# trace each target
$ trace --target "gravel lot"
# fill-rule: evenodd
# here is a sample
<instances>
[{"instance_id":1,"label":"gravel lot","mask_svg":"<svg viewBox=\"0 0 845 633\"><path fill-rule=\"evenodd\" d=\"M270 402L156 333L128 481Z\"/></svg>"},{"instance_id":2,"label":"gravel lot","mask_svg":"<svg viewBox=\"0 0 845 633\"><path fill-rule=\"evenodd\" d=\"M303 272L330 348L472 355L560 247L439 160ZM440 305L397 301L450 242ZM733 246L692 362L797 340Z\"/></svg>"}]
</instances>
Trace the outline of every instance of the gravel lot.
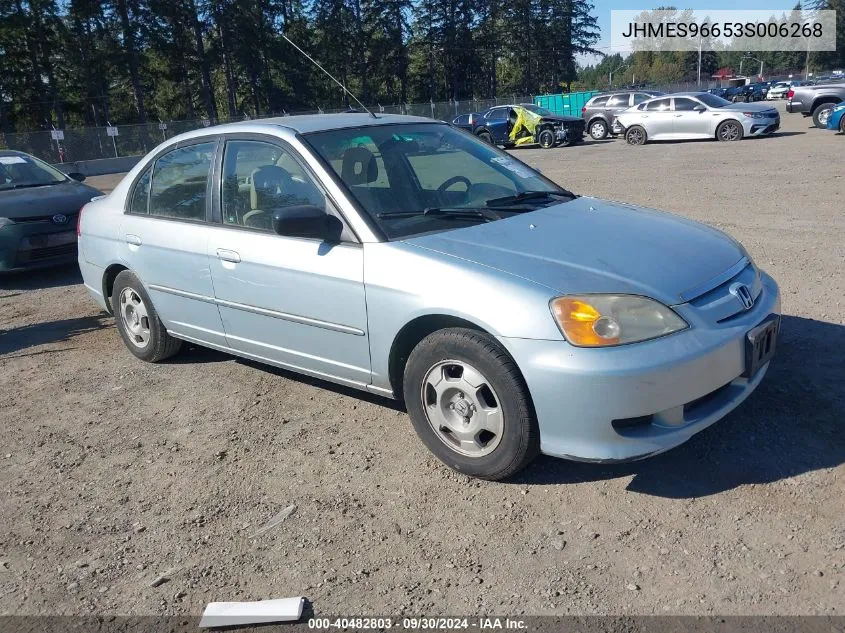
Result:
<instances>
[{"instance_id":1,"label":"gravel lot","mask_svg":"<svg viewBox=\"0 0 845 633\"><path fill-rule=\"evenodd\" d=\"M576 192L666 209L731 232L781 284L785 316L777 358L757 394L724 420L668 454L635 464L602 467L542 458L512 483L472 481L441 466L416 438L404 412L385 400L190 346L170 362L156 366L140 363L124 349L111 319L97 312L73 272L52 272L0 278L0 419L4 439L0 462L0 614L199 614L208 601L307 595L316 614L534 614L842 614L845 603L845 288L844 137L813 128L799 115L787 115L778 136L734 143L688 142L629 147L621 141L592 142L576 148L518 150L516 155ZM255 531L292 503L297 510L278 527L256 538ZM111 188L117 177L91 178L95 186Z\"/></svg>"}]
</instances>

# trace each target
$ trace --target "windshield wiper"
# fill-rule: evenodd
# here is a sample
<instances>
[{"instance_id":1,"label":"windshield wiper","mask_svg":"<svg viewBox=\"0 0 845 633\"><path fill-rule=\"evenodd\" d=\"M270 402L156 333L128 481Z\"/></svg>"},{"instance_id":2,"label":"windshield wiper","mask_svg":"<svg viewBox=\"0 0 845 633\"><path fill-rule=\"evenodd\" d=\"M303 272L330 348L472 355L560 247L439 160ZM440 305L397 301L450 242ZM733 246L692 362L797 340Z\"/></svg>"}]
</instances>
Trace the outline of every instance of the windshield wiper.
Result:
<instances>
[{"instance_id":1,"label":"windshield wiper","mask_svg":"<svg viewBox=\"0 0 845 633\"><path fill-rule=\"evenodd\" d=\"M376 217L380 219L401 218L424 216L436 216L445 218L464 219L472 219L479 218L485 221L491 221L501 219L501 216L486 207L429 207L422 210L388 213L390 212L379 213Z\"/></svg>"},{"instance_id":2,"label":"windshield wiper","mask_svg":"<svg viewBox=\"0 0 845 633\"><path fill-rule=\"evenodd\" d=\"M576 199L577 195L565 189L550 191L524 191L514 195L488 200L487 203L488 207L496 207L507 206L516 203L542 199L557 198Z\"/></svg>"},{"instance_id":3,"label":"windshield wiper","mask_svg":"<svg viewBox=\"0 0 845 633\"><path fill-rule=\"evenodd\" d=\"M47 186L63 183L65 181L52 181L54 182L42 183L30 183L12 184L10 188L13 189L34 188L38 187Z\"/></svg>"}]
</instances>

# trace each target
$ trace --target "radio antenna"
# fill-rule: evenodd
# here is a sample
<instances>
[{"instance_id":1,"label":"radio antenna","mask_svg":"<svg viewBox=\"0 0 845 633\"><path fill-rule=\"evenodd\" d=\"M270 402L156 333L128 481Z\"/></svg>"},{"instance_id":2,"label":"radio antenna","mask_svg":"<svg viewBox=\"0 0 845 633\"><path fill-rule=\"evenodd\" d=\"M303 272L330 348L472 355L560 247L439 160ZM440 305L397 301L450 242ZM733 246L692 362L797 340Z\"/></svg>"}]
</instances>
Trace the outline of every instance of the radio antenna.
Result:
<instances>
[{"instance_id":1,"label":"radio antenna","mask_svg":"<svg viewBox=\"0 0 845 633\"><path fill-rule=\"evenodd\" d=\"M283 33L280 35L299 52L315 65L333 81L348 95L369 114L372 118L377 119L378 117L371 111L340 82L307 53L290 39Z\"/></svg>"}]
</instances>

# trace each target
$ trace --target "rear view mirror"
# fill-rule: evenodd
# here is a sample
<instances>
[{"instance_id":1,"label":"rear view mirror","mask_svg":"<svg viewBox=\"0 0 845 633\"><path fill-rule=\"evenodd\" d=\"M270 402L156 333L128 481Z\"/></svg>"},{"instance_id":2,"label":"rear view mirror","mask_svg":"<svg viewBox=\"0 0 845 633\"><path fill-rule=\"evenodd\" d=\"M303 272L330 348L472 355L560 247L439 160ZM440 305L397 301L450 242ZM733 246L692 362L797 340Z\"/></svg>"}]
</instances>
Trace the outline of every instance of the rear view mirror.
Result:
<instances>
[{"instance_id":1,"label":"rear view mirror","mask_svg":"<svg viewBox=\"0 0 845 633\"><path fill-rule=\"evenodd\" d=\"M320 239L327 242L339 242L343 229L343 223L336 217L328 214L322 209L313 205L298 205L277 209L272 216L272 226L275 233L282 236L313 238Z\"/></svg>"},{"instance_id":2,"label":"rear view mirror","mask_svg":"<svg viewBox=\"0 0 845 633\"><path fill-rule=\"evenodd\" d=\"M67 174L67 176L72 179L79 182L83 182L86 178L87 177L83 174L78 172L71 172Z\"/></svg>"}]
</instances>

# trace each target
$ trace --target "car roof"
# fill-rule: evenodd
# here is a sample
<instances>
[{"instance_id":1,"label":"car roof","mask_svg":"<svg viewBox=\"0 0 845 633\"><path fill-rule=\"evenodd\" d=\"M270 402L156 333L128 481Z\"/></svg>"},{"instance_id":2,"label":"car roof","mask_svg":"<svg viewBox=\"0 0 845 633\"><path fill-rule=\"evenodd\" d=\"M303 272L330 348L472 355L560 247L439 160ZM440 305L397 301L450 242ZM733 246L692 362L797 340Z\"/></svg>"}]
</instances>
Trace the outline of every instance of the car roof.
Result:
<instances>
[{"instance_id":1,"label":"car roof","mask_svg":"<svg viewBox=\"0 0 845 633\"><path fill-rule=\"evenodd\" d=\"M403 123L432 123L437 122L430 118L406 115L386 114L378 114L375 118L366 112L347 112L338 114L323 114L297 115L259 119L224 124L208 128L202 128L206 132L212 129L222 132L236 131L241 128L252 127L256 125L277 126L291 129L298 133L307 133L357 127Z\"/></svg>"},{"instance_id":2,"label":"car roof","mask_svg":"<svg viewBox=\"0 0 845 633\"><path fill-rule=\"evenodd\" d=\"M0 151L0 156L31 156L24 152L13 150L4 149Z\"/></svg>"}]
</instances>

